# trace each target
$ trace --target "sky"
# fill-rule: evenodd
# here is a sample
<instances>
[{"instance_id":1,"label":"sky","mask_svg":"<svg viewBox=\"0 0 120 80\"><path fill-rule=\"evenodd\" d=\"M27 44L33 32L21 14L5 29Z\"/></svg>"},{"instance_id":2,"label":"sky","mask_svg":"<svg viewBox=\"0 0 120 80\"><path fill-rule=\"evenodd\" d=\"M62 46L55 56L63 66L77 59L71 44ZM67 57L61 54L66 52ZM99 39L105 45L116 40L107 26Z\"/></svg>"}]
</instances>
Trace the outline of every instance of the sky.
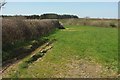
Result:
<instances>
[{"instance_id":1,"label":"sky","mask_svg":"<svg viewBox=\"0 0 120 80\"><path fill-rule=\"evenodd\" d=\"M82 18L88 16L86 17L97 18L117 18L118 16L118 3L116 2L7 2L7 3L2 10L2 14L7 15L33 15L35 14L40 15L46 13L50 13L65 14L77 15L78 17Z\"/></svg>"},{"instance_id":2,"label":"sky","mask_svg":"<svg viewBox=\"0 0 120 80\"><path fill-rule=\"evenodd\" d=\"M119 0L5 0L8 2L119 2Z\"/></svg>"}]
</instances>

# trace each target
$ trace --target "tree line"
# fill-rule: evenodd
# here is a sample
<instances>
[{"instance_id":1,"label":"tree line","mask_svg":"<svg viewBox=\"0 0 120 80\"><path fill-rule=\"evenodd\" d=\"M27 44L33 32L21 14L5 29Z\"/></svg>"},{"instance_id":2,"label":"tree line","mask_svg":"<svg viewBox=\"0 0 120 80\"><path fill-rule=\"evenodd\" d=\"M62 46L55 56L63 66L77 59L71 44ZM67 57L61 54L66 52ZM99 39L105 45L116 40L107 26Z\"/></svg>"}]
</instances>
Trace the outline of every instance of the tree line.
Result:
<instances>
[{"instance_id":1,"label":"tree line","mask_svg":"<svg viewBox=\"0 0 120 80\"><path fill-rule=\"evenodd\" d=\"M52 13L49 13L49 14L35 15L14 15L14 17L24 17L27 19L62 19L75 18L80 18L78 16L74 15L67 15L69 14L60 15ZM1 17L13 17L13 16L4 15Z\"/></svg>"}]
</instances>

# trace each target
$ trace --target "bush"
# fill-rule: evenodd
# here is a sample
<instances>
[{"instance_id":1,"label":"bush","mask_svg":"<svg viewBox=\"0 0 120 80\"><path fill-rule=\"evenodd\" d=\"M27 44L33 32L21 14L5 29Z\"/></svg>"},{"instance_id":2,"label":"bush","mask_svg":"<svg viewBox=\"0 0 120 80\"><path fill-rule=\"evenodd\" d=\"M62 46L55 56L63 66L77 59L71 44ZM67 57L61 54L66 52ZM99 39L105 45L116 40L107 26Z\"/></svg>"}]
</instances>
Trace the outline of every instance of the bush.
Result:
<instances>
[{"instance_id":1,"label":"bush","mask_svg":"<svg viewBox=\"0 0 120 80\"><path fill-rule=\"evenodd\" d=\"M110 23L110 26L112 27L116 27L118 26L113 23Z\"/></svg>"},{"instance_id":2,"label":"bush","mask_svg":"<svg viewBox=\"0 0 120 80\"><path fill-rule=\"evenodd\" d=\"M47 35L52 32L56 30L54 29L61 27L61 25L58 20L48 20L50 19L43 20L27 20L23 18L18 17L14 17L10 18L3 18L2 29L2 40L3 46L2 44L3 51L7 52L2 55L4 56L2 57L7 58L2 60L10 59L14 58L22 54L21 52L23 51L15 50L16 49L19 47L16 47L16 44L20 42L24 42L23 43L27 41L40 38L42 39L43 36ZM34 43L33 45L34 47L37 44L45 42L45 40L43 41L39 41L39 43ZM38 45L36 46L37 48L38 46ZM9 52L10 50L10 54Z\"/></svg>"},{"instance_id":3,"label":"bush","mask_svg":"<svg viewBox=\"0 0 120 80\"><path fill-rule=\"evenodd\" d=\"M3 19L2 28L2 33L3 45L7 44L8 43L14 43L15 41L29 39L31 34L30 30L28 26L27 24L26 26L26 24L23 20L19 19L19 21L16 17L16 19L12 18L14 19Z\"/></svg>"},{"instance_id":4,"label":"bush","mask_svg":"<svg viewBox=\"0 0 120 80\"><path fill-rule=\"evenodd\" d=\"M48 20L50 19L44 20L28 20L17 18L9 18L7 19L3 19L2 29L2 33L3 45L9 43L13 43L20 40L27 40L40 37L44 35L48 34L54 30L56 29L54 28L63 28L63 26L58 22L60 21L54 20Z\"/></svg>"}]
</instances>

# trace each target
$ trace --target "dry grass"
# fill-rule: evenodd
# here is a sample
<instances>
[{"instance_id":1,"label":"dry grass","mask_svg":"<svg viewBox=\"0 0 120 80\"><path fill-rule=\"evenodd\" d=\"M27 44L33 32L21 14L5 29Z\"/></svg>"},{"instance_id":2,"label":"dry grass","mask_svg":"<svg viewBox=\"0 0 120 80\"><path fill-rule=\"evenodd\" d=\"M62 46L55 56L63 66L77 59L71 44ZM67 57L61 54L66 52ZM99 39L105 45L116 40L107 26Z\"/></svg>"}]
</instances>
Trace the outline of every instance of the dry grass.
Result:
<instances>
[{"instance_id":1,"label":"dry grass","mask_svg":"<svg viewBox=\"0 0 120 80\"><path fill-rule=\"evenodd\" d=\"M60 19L61 22L65 25L71 25L76 26L74 25L87 26L91 26L104 27L118 27L118 20L116 19L88 19L83 18L79 19Z\"/></svg>"}]
</instances>

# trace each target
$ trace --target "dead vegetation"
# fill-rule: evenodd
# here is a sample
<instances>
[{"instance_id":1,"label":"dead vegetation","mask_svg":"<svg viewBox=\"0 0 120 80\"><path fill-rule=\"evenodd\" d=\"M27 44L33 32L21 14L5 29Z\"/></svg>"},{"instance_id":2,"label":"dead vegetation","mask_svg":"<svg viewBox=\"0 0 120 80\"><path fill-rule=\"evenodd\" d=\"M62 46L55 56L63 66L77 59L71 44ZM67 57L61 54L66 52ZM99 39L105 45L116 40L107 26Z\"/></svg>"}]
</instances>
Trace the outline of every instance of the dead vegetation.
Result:
<instances>
[{"instance_id":1,"label":"dead vegetation","mask_svg":"<svg viewBox=\"0 0 120 80\"><path fill-rule=\"evenodd\" d=\"M43 20L27 20L23 17L11 17L9 18L3 18L2 29L2 40L3 46L2 44L3 50L2 48L3 52L3 61L9 60L24 54L25 55L21 57L23 57L29 53L34 50L41 45L47 41L49 40L42 37L46 36L49 35L49 34L54 32L56 29L57 28L62 29L60 28L64 28L59 22L58 20L45 19Z\"/></svg>"},{"instance_id":2,"label":"dead vegetation","mask_svg":"<svg viewBox=\"0 0 120 80\"><path fill-rule=\"evenodd\" d=\"M79 18L81 19L60 19L61 22L65 25L75 25L73 26L77 25L80 26L78 25L83 26L90 26L103 27L111 27L115 28L118 27L118 20L116 19L95 19L87 18L89 19L83 18Z\"/></svg>"},{"instance_id":3,"label":"dead vegetation","mask_svg":"<svg viewBox=\"0 0 120 80\"><path fill-rule=\"evenodd\" d=\"M26 40L42 36L47 34L51 32L56 28L63 28L63 26L58 22L60 21L54 20L38 20L40 21L34 20L26 20L22 18L14 18L10 19L3 19L2 30L3 35L2 36L3 40L3 44L10 43L14 43L15 41L22 40Z\"/></svg>"},{"instance_id":4,"label":"dead vegetation","mask_svg":"<svg viewBox=\"0 0 120 80\"><path fill-rule=\"evenodd\" d=\"M116 75L117 73L110 69L108 69L100 64L99 64L94 61L86 60L88 59L83 60L83 59L78 60L74 60L70 59L72 60L68 60L68 64L66 64L66 66L67 72L65 72L61 70L62 71L54 76L58 78L64 78L62 77L67 78L103 78L107 76L107 77L112 78L114 77L111 77L111 75L115 77L116 77Z\"/></svg>"}]
</instances>

